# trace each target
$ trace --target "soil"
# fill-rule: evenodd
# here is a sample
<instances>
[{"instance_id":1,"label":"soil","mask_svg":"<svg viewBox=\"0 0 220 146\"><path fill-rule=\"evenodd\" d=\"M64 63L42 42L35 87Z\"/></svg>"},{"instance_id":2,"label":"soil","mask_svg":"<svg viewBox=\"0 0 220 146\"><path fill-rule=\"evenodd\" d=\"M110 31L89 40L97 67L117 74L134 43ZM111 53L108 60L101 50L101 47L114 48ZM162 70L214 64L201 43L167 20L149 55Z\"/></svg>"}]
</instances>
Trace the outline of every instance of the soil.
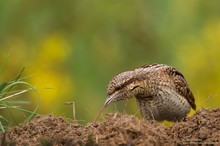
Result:
<instances>
[{"instance_id":1,"label":"soil","mask_svg":"<svg viewBox=\"0 0 220 146\"><path fill-rule=\"evenodd\" d=\"M171 126L166 126L158 122L150 123L143 119L139 119L132 115L126 115L117 113L113 114L107 114L104 122L97 122L96 124L90 123L84 126L80 125L75 121L69 121L62 117L56 117L52 115L41 116L37 116L29 122L25 124L21 124L15 127L10 128L4 133L0 133L1 145L10 145L23 146L27 145L36 146L61 146L84 145L90 146L91 145L120 145L122 146L127 145L131 146L136 145L207 145L220 145L220 108L211 110L205 109L200 109L192 116L188 118L183 122L179 122L175 123Z\"/></svg>"}]
</instances>

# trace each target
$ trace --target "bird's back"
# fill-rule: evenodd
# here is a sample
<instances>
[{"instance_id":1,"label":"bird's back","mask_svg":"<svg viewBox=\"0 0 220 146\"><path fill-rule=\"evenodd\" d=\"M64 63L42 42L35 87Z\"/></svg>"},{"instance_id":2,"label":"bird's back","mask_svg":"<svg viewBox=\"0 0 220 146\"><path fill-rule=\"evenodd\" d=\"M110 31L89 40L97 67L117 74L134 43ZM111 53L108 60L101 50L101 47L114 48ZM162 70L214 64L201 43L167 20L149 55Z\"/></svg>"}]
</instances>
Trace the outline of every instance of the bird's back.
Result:
<instances>
[{"instance_id":1,"label":"bird's back","mask_svg":"<svg viewBox=\"0 0 220 146\"><path fill-rule=\"evenodd\" d=\"M190 107L196 110L195 102L192 92L191 92L187 83L184 77L178 70L173 67L161 64L152 64L150 65L146 65L141 67L134 70L145 83L146 85L146 93L142 95L136 96L139 108L143 116L149 119L154 119L160 121L164 120L175 121L179 121L186 117L190 111Z\"/></svg>"}]
</instances>

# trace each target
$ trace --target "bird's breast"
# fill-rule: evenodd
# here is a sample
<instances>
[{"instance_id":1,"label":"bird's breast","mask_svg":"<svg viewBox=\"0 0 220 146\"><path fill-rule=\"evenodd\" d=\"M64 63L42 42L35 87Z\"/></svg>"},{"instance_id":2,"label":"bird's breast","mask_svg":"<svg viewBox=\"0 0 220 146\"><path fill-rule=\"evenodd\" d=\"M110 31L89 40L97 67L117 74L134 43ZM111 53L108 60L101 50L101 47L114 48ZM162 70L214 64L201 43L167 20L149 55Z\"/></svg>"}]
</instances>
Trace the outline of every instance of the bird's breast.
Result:
<instances>
[{"instance_id":1,"label":"bird's breast","mask_svg":"<svg viewBox=\"0 0 220 146\"><path fill-rule=\"evenodd\" d=\"M163 90L158 90L158 92L150 98L137 98L138 105L142 114L146 119L153 120L161 121L165 120L172 121L180 121L187 116L187 115L190 111L190 105L186 99L180 95L175 91L169 88L163 87Z\"/></svg>"}]
</instances>

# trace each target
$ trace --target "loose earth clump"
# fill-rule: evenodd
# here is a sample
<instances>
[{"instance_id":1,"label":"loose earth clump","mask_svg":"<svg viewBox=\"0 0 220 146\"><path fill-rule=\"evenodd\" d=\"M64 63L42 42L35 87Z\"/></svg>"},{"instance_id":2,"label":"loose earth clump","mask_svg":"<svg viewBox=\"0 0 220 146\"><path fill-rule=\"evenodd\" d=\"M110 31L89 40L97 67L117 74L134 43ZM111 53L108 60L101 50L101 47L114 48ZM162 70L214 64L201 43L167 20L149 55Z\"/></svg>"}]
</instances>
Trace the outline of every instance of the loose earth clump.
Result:
<instances>
[{"instance_id":1,"label":"loose earth clump","mask_svg":"<svg viewBox=\"0 0 220 146\"><path fill-rule=\"evenodd\" d=\"M28 123L26 124L21 124L15 127L10 128L4 133L0 133L1 145L14 145L19 146L28 145L32 146L37 145L47 146L54 145L61 146L84 145L132 145L189 145L193 144L198 145L198 144L211 145L220 145L220 108L211 110L205 109L200 109L192 116L188 118L183 122L174 123L172 126L168 127L160 123L149 123L148 121L141 119L141 120L134 116L121 114L117 113L113 114L107 114L104 122L99 122L95 125L90 123L84 126L80 125L75 121L69 122L64 118L50 115L44 116L37 116Z\"/></svg>"}]
</instances>

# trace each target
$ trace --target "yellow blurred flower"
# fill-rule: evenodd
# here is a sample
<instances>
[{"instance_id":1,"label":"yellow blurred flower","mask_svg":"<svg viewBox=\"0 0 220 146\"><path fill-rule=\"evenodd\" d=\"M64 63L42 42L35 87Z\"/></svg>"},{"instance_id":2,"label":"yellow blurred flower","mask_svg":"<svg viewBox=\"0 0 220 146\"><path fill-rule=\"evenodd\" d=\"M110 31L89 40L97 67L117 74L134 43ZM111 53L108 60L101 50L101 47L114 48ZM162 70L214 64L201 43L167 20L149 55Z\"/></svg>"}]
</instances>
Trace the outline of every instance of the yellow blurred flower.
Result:
<instances>
[{"instance_id":1,"label":"yellow blurred flower","mask_svg":"<svg viewBox=\"0 0 220 146\"><path fill-rule=\"evenodd\" d=\"M69 45L68 43L62 35L57 34L53 34L43 39L42 40L39 44L39 48L35 50L37 50L36 54L32 60L30 69L28 69L29 73L27 74L33 74L34 76L30 78L30 82L35 86L44 89L39 89L39 91L41 98L40 106L39 111L41 113L45 113L52 112L59 115L62 110L60 110L64 104L64 102L68 100L68 98L73 91L73 86L70 75L64 66L63 66L71 50ZM44 88L53 88L49 90L48 90Z\"/></svg>"}]
</instances>

